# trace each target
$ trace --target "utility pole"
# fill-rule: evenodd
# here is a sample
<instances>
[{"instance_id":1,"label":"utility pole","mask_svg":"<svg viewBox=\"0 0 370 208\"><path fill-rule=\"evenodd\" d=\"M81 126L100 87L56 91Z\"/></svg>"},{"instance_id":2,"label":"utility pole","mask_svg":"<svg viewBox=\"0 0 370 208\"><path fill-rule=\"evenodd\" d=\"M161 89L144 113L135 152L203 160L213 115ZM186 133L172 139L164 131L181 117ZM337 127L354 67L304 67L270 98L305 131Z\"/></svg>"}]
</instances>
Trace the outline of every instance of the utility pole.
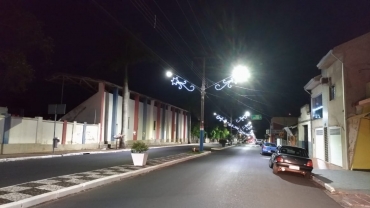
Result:
<instances>
[{"instance_id":1,"label":"utility pole","mask_svg":"<svg viewBox=\"0 0 370 208\"><path fill-rule=\"evenodd\" d=\"M203 57L203 71L202 78L201 95L201 115L200 132L200 144L199 151L201 152L203 151L204 133L204 109L205 85L205 57Z\"/></svg>"}]
</instances>

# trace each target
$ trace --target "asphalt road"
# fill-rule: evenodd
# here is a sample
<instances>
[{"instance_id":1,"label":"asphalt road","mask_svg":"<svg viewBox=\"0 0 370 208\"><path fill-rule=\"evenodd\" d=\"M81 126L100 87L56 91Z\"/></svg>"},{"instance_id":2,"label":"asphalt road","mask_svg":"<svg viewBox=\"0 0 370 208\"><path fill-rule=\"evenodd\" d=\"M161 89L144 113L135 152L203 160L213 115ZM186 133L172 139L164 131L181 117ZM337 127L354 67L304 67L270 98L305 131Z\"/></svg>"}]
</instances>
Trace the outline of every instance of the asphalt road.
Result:
<instances>
[{"instance_id":1,"label":"asphalt road","mask_svg":"<svg viewBox=\"0 0 370 208\"><path fill-rule=\"evenodd\" d=\"M125 164L132 164L132 159L129 151L124 151L124 152L96 154L83 155L63 157L17 161L0 163L0 187L4 187L37 180L49 178L64 175L83 172ZM149 149L149 154L148 159L150 159L187 152L191 150L191 146L176 146L172 147ZM203 148L210 151L210 147L220 146L218 145L211 145L207 144Z\"/></svg>"},{"instance_id":2,"label":"asphalt road","mask_svg":"<svg viewBox=\"0 0 370 208\"><path fill-rule=\"evenodd\" d=\"M86 207L94 208L107 207L128 207L132 208L159 207L164 208L191 207L214 208L219 207L236 208L245 207L261 208L270 207L287 207L314 208L318 207L337 208L342 207L324 193L324 191L313 182L298 175L283 173L275 176L268 166L268 156L260 156L258 147L240 146L231 148L214 152L209 155L181 163L145 174L97 188L81 193L37 206L37 208L52 208Z\"/></svg>"}]
</instances>

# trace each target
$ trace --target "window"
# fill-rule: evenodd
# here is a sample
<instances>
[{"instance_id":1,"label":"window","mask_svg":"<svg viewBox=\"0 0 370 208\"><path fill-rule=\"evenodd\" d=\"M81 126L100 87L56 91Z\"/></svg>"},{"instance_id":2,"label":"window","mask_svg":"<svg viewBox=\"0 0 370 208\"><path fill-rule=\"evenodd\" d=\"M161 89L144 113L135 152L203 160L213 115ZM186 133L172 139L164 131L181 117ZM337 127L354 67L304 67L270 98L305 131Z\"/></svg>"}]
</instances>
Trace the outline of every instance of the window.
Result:
<instances>
[{"instance_id":1,"label":"window","mask_svg":"<svg viewBox=\"0 0 370 208\"><path fill-rule=\"evenodd\" d=\"M156 130L156 121L154 121L153 128L153 130Z\"/></svg>"},{"instance_id":2,"label":"window","mask_svg":"<svg viewBox=\"0 0 370 208\"><path fill-rule=\"evenodd\" d=\"M333 86L330 86L330 93L329 91L330 97L330 101L335 99L335 85L331 85Z\"/></svg>"},{"instance_id":3,"label":"window","mask_svg":"<svg viewBox=\"0 0 370 208\"><path fill-rule=\"evenodd\" d=\"M320 95L312 99L312 118L314 119L318 119L322 118L323 112L322 99L322 95Z\"/></svg>"},{"instance_id":4,"label":"window","mask_svg":"<svg viewBox=\"0 0 370 208\"><path fill-rule=\"evenodd\" d=\"M280 153L291 155L294 155L304 157L308 157L308 155L306 151L306 150L300 148L288 147L283 147L280 149Z\"/></svg>"}]
</instances>

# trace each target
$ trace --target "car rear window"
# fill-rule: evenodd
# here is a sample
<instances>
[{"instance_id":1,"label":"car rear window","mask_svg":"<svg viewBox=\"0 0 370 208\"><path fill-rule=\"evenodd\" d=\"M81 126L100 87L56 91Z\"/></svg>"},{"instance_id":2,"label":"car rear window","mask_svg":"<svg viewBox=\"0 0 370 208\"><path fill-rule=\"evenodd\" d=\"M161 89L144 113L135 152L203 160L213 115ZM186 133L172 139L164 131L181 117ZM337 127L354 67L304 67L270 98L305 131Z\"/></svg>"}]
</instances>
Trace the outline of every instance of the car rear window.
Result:
<instances>
[{"instance_id":1,"label":"car rear window","mask_svg":"<svg viewBox=\"0 0 370 208\"><path fill-rule=\"evenodd\" d=\"M298 148L290 147L282 147L280 150L281 153L291 155L299 156L304 157L308 157L306 150Z\"/></svg>"},{"instance_id":2,"label":"car rear window","mask_svg":"<svg viewBox=\"0 0 370 208\"><path fill-rule=\"evenodd\" d=\"M267 146L276 147L276 144L272 143L264 143L264 146Z\"/></svg>"}]
</instances>

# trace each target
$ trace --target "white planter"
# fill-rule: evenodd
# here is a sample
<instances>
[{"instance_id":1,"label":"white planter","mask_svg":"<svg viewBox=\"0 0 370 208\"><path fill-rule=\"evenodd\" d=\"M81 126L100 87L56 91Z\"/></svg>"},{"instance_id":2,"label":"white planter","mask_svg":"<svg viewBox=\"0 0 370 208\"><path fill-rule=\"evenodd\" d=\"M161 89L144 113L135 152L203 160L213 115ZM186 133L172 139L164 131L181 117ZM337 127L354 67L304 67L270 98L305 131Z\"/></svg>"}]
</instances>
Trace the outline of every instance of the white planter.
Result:
<instances>
[{"instance_id":1,"label":"white planter","mask_svg":"<svg viewBox=\"0 0 370 208\"><path fill-rule=\"evenodd\" d=\"M146 165L147 160L148 156L148 153L146 152L144 153L131 153L132 159L135 167L136 166L142 166Z\"/></svg>"}]
</instances>

